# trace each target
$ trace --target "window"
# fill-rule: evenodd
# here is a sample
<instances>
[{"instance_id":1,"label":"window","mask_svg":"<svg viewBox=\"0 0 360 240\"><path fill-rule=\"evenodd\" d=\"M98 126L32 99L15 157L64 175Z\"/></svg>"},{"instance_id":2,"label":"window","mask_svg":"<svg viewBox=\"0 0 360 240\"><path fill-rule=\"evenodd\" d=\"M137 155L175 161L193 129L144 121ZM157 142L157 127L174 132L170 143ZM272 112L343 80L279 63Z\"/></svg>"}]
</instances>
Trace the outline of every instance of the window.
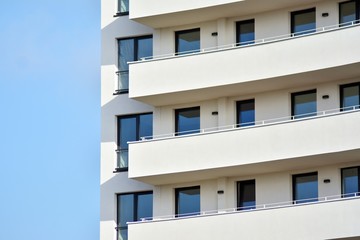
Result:
<instances>
[{"instance_id":1,"label":"window","mask_svg":"<svg viewBox=\"0 0 360 240\"><path fill-rule=\"evenodd\" d=\"M118 0L118 5L117 14L114 16L127 15L129 14L129 0Z\"/></svg>"},{"instance_id":2,"label":"window","mask_svg":"<svg viewBox=\"0 0 360 240\"><path fill-rule=\"evenodd\" d=\"M195 215L199 214L200 210L200 186L197 186L193 187L181 188L175 189L176 204L175 202L176 215L179 216L177 217Z\"/></svg>"},{"instance_id":3,"label":"window","mask_svg":"<svg viewBox=\"0 0 360 240\"><path fill-rule=\"evenodd\" d=\"M126 171L128 168L128 141L133 141L140 140L141 137L147 137L152 136L152 113L135 115L123 116L119 116L117 119L118 123L117 156L117 166L116 171Z\"/></svg>"},{"instance_id":4,"label":"window","mask_svg":"<svg viewBox=\"0 0 360 240\"><path fill-rule=\"evenodd\" d=\"M360 7L360 1L356 0L351 0L353 1L348 1L339 3L339 23L343 26L350 24L352 24L348 22L354 21L359 19Z\"/></svg>"},{"instance_id":5,"label":"window","mask_svg":"<svg viewBox=\"0 0 360 240\"><path fill-rule=\"evenodd\" d=\"M294 12L291 13L291 32L294 36L311 33L316 31L316 19L315 8L310 8L312 9L308 9Z\"/></svg>"},{"instance_id":6,"label":"window","mask_svg":"<svg viewBox=\"0 0 360 240\"><path fill-rule=\"evenodd\" d=\"M122 39L118 39L118 67L119 71L117 72L118 76L118 88L116 93L127 93L129 86L129 69L128 62L140 60L141 58L146 57L152 56L152 36L143 36L145 37L132 38Z\"/></svg>"},{"instance_id":7,"label":"window","mask_svg":"<svg viewBox=\"0 0 360 240\"><path fill-rule=\"evenodd\" d=\"M237 182L237 206L238 210L243 210L254 209L256 204L255 195L255 180L245 180L247 181L243 181Z\"/></svg>"},{"instance_id":8,"label":"window","mask_svg":"<svg viewBox=\"0 0 360 240\"><path fill-rule=\"evenodd\" d=\"M176 135L182 135L195 133L199 133L200 131L200 107L194 107L190 108L180 109L175 110L175 127Z\"/></svg>"},{"instance_id":9,"label":"window","mask_svg":"<svg viewBox=\"0 0 360 240\"><path fill-rule=\"evenodd\" d=\"M253 99L249 100L239 101L236 103L237 109L237 126L239 127L250 126L255 124L255 100Z\"/></svg>"},{"instance_id":10,"label":"window","mask_svg":"<svg viewBox=\"0 0 360 240\"><path fill-rule=\"evenodd\" d=\"M348 168L345 168L341 170L342 184L342 191L343 197L359 196L360 188L360 180L359 175L360 171L360 167L352 167Z\"/></svg>"},{"instance_id":11,"label":"window","mask_svg":"<svg viewBox=\"0 0 360 240\"><path fill-rule=\"evenodd\" d=\"M139 221L143 218L147 219L152 218L153 212L153 196L152 192L143 192L139 193L118 194L117 197L117 240L128 240L128 231L127 222Z\"/></svg>"},{"instance_id":12,"label":"window","mask_svg":"<svg viewBox=\"0 0 360 240\"><path fill-rule=\"evenodd\" d=\"M199 52L200 48L200 29L198 28L196 29L187 30L183 31L179 31L175 32L175 36L176 42L175 41L176 49L175 51L178 55L190 53Z\"/></svg>"},{"instance_id":13,"label":"window","mask_svg":"<svg viewBox=\"0 0 360 240\"><path fill-rule=\"evenodd\" d=\"M253 44L255 39L255 29L254 31L255 25L255 21L253 18L252 20L248 20L239 22L236 23L236 33L237 33L236 37L237 37L236 41L238 45L242 45Z\"/></svg>"},{"instance_id":14,"label":"window","mask_svg":"<svg viewBox=\"0 0 360 240\"><path fill-rule=\"evenodd\" d=\"M316 90L311 90L309 91L300 92L296 93L292 93L292 115L295 119L313 116L316 116L317 107L316 104Z\"/></svg>"},{"instance_id":15,"label":"window","mask_svg":"<svg viewBox=\"0 0 360 240\"><path fill-rule=\"evenodd\" d=\"M360 104L360 82L358 83L356 83L348 84L340 86L340 102L341 110L343 111L350 110L356 108L358 109Z\"/></svg>"},{"instance_id":16,"label":"window","mask_svg":"<svg viewBox=\"0 0 360 240\"><path fill-rule=\"evenodd\" d=\"M318 195L318 181L317 172L312 172L314 173L310 173L295 175L293 175L293 200L295 204L300 203L304 203L317 201Z\"/></svg>"}]
</instances>

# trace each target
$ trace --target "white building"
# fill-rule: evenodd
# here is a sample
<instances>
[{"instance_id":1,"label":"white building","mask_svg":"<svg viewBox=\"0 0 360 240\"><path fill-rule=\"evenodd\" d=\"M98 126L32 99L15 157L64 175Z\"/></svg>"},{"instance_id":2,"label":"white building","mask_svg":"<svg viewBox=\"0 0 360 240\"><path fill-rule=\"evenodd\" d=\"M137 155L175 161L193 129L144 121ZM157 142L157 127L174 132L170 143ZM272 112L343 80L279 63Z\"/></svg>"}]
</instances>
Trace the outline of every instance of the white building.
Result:
<instances>
[{"instance_id":1,"label":"white building","mask_svg":"<svg viewBox=\"0 0 360 240\"><path fill-rule=\"evenodd\" d=\"M360 239L360 40L360 0L345 1L335 0L186 0L180 1L172 0L102 0L102 75L101 212L101 240L135 240L152 239L156 240L265 239Z\"/></svg>"}]
</instances>

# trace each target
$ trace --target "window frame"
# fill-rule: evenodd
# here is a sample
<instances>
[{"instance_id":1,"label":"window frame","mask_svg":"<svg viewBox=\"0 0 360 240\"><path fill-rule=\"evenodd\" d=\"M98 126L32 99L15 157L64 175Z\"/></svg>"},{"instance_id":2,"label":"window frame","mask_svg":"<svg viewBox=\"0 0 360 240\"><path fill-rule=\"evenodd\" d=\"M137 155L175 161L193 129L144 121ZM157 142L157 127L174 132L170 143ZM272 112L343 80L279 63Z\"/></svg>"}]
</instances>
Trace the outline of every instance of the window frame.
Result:
<instances>
[{"instance_id":1,"label":"window frame","mask_svg":"<svg viewBox=\"0 0 360 240\"><path fill-rule=\"evenodd\" d=\"M359 101L358 105L354 105L356 106L360 107L360 82L355 82L353 83L345 84L338 86L340 87L339 91L340 89L340 111L348 111L344 108L352 108L350 107L345 107L344 104L344 89L348 87L358 86L359 94Z\"/></svg>"},{"instance_id":2,"label":"window frame","mask_svg":"<svg viewBox=\"0 0 360 240\"><path fill-rule=\"evenodd\" d=\"M118 226L120 225L120 221L119 217L121 213L119 215L120 206L120 202L119 197L122 195L132 195L133 197L133 201L132 218L133 220L131 221L139 221L139 219L137 219L138 211L138 207L137 209L138 203L138 199L140 195L147 195L151 194L152 196L152 214L151 219L153 216L153 206L154 200L153 195L153 191L149 190L151 191L132 192L128 193L120 193L116 194L116 228L117 234L116 239L119 239L119 230L128 230L128 226L124 227L125 226Z\"/></svg>"},{"instance_id":3,"label":"window frame","mask_svg":"<svg viewBox=\"0 0 360 240\"><path fill-rule=\"evenodd\" d=\"M291 32L292 36L300 36L302 35L311 33L316 32L316 7L312 7L314 8L310 8L296 11L291 12ZM315 23L315 27L314 29L304 30L306 31L295 32L295 16L298 15L308 13L312 13L310 12L314 12L315 16L314 23Z\"/></svg>"},{"instance_id":4,"label":"window frame","mask_svg":"<svg viewBox=\"0 0 360 240\"><path fill-rule=\"evenodd\" d=\"M117 126L117 143L116 141L117 146L116 150L117 156L117 165L114 172L123 172L128 171L128 164L127 167L120 167L118 163L120 155L122 150L128 151L129 148L121 148L121 138L120 140L121 134L121 119L134 118L136 119L136 138L137 140L136 141L140 140L140 123L141 121L140 120L141 116L148 115L152 115L151 120L152 118L152 132L153 130L153 113L151 112L147 112L149 113L141 113L137 114L125 115L116 116Z\"/></svg>"},{"instance_id":5,"label":"window frame","mask_svg":"<svg viewBox=\"0 0 360 240\"><path fill-rule=\"evenodd\" d=\"M191 107L185 108L175 109L175 135L177 136L191 134L198 133L200 132L201 124L201 110L200 106L194 106L196 107ZM199 129L188 130L184 131L179 131L179 112L180 112L188 110L197 110L198 108L199 114Z\"/></svg>"},{"instance_id":6,"label":"window frame","mask_svg":"<svg viewBox=\"0 0 360 240\"><path fill-rule=\"evenodd\" d=\"M236 23L236 45L239 46L243 46L253 44L255 43L255 38L256 40L255 33L255 19L250 19L246 20L238 21ZM240 42L240 37L239 39L240 32L240 26L243 24L249 24L247 23L252 23L253 25L253 29L254 39L250 41L242 42Z\"/></svg>"},{"instance_id":7,"label":"window frame","mask_svg":"<svg viewBox=\"0 0 360 240\"><path fill-rule=\"evenodd\" d=\"M175 55L180 55L194 53L200 52L201 46L201 29L199 28L192 28L194 29L189 29L177 31L175 31ZM179 51L179 35L188 33L192 33L190 32L199 32L199 49L190 50L186 51Z\"/></svg>"},{"instance_id":8,"label":"window frame","mask_svg":"<svg viewBox=\"0 0 360 240\"><path fill-rule=\"evenodd\" d=\"M346 1L340 2L338 3L338 7L339 19L338 20L340 25L343 26L345 26L343 25L347 23L345 22L341 22L341 9L342 5L353 2L355 3L355 20L353 20L359 22L360 14L360 0L348 0L350 1Z\"/></svg>"},{"instance_id":9,"label":"window frame","mask_svg":"<svg viewBox=\"0 0 360 240\"><path fill-rule=\"evenodd\" d=\"M116 73L118 76L118 85L116 88L114 95L122 94L126 94L129 92L129 88L120 88L120 77L121 73L128 73L129 76L129 71L130 70L121 70L120 61L120 53L121 55L120 46L120 41L132 40L133 42L133 48L132 57L130 61L136 61L139 59L136 59L138 54L139 48L139 40L150 39L153 41L153 35L144 35L142 36L121 38L116 38L117 44L117 49L118 47L117 54L117 69ZM128 76L128 80L127 84L129 87L129 78ZM151 47L151 48L153 52L153 43ZM128 62L127 65L128 67Z\"/></svg>"},{"instance_id":10,"label":"window frame","mask_svg":"<svg viewBox=\"0 0 360 240\"><path fill-rule=\"evenodd\" d=\"M256 117L255 102L255 98L251 99L249 99L236 101L236 126L239 127L251 126L255 125ZM240 123L240 114L239 109L241 104L245 104L248 103L253 103L254 107L253 109L254 113L254 121L252 122L248 122Z\"/></svg>"},{"instance_id":11,"label":"window frame","mask_svg":"<svg viewBox=\"0 0 360 240\"><path fill-rule=\"evenodd\" d=\"M199 185L195 186L185 187L178 188L175 188L175 217L180 217L191 216L198 215L201 210L201 186ZM179 213L179 192L186 190L195 190L195 189L199 191L199 212L187 213Z\"/></svg>"},{"instance_id":12,"label":"window frame","mask_svg":"<svg viewBox=\"0 0 360 240\"><path fill-rule=\"evenodd\" d=\"M319 185L318 172L316 171L314 172L313 172L297 174L292 175L292 196L293 204L299 204L313 202L317 202L319 198ZM298 177L301 177L312 176L314 175L316 176L317 186L317 195L316 199L307 201L309 199L295 199L296 197L297 192L296 191L296 183L295 179Z\"/></svg>"},{"instance_id":13,"label":"window frame","mask_svg":"<svg viewBox=\"0 0 360 240\"><path fill-rule=\"evenodd\" d=\"M350 197L355 196L360 196L359 191L360 193L360 166L352 166L354 167L349 167L341 168L341 194L342 198ZM344 193L344 175L343 171L349 169L354 169L352 168L357 168L358 172L358 189L356 193Z\"/></svg>"},{"instance_id":14,"label":"window frame","mask_svg":"<svg viewBox=\"0 0 360 240\"><path fill-rule=\"evenodd\" d=\"M117 0L117 10L115 15L114 16L114 17L125 16L129 15L129 11L130 5L129 7L130 1L131 0L126 0L128 3L128 7L127 11L121 11L121 2L125 0Z\"/></svg>"},{"instance_id":15,"label":"window frame","mask_svg":"<svg viewBox=\"0 0 360 240\"><path fill-rule=\"evenodd\" d=\"M316 116L317 110L317 89L312 89L304 91L296 92L291 93L291 113L292 119L298 119L305 118L313 116ZM305 114L295 115L295 97L300 95L311 94L311 93L315 93L315 98L316 110L315 112L311 112L307 114ZM298 116L300 117L295 117ZM302 116L303 115L305 116Z\"/></svg>"},{"instance_id":16,"label":"window frame","mask_svg":"<svg viewBox=\"0 0 360 240\"><path fill-rule=\"evenodd\" d=\"M238 181L236 182L237 194L237 210L245 210L256 209L256 180L254 179L250 179L248 180L244 180ZM250 183L254 185L254 200L255 204L252 206L241 206L245 202L241 201L241 196L246 194L241 194L241 188L242 184L247 184Z\"/></svg>"}]
</instances>

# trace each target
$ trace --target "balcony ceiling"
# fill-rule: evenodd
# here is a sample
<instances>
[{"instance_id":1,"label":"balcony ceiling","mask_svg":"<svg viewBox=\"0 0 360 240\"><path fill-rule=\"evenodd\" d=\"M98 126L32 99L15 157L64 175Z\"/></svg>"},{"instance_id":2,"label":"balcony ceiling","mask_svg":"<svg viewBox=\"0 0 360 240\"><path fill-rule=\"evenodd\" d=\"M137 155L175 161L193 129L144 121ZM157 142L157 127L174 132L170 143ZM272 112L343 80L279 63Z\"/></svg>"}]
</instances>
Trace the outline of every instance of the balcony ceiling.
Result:
<instances>
[{"instance_id":1,"label":"balcony ceiling","mask_svg":"<svg viewBox=\"0 0 360 240\"><path fill-rule=\"evenodd\" d=\"M191 0L184 1L184 8L177 10L172 7L172 1L168 1L169 6L164 6L162 11L155 9L148 9L144 12L140 9L142 0L140 0L130 13L130 19L134 20L145 25L147 25L153 28L162 28L195 23L209 21L217 19L249 15L256 13L271 11L276 9L295 8L306 5L310 5L313 3L320 2L320 0L271 0L273 1L265 0L252 0L234 1L231 3L215 5L208 7L189 8L194 6ZM154 4L148 7L156 8L158 7ZM138 9L135 8L139 5ZM204 6L208 4L205 3Z\"/></svg>"}]
</instances>

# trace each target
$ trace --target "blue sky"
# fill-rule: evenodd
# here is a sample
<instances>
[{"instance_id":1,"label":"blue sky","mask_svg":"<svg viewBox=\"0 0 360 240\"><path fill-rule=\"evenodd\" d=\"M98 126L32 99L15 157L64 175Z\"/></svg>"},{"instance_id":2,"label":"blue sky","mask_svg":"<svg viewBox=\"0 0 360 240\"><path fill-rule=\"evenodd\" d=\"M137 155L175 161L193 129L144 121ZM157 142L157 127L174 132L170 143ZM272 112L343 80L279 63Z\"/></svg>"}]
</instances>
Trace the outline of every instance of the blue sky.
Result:
<instances>
[{"instance_id":1,"label":"blue sky","mask_svg":"<svg viewBox=\"0 0 360 240\"><path fill-rule=\"evenodd\" d=\"M0 239L9 240L83 240L99 240L99 168L100 124L100 0L0 0L0 7L0 141Z\"/></svg>"}]
</instances>

